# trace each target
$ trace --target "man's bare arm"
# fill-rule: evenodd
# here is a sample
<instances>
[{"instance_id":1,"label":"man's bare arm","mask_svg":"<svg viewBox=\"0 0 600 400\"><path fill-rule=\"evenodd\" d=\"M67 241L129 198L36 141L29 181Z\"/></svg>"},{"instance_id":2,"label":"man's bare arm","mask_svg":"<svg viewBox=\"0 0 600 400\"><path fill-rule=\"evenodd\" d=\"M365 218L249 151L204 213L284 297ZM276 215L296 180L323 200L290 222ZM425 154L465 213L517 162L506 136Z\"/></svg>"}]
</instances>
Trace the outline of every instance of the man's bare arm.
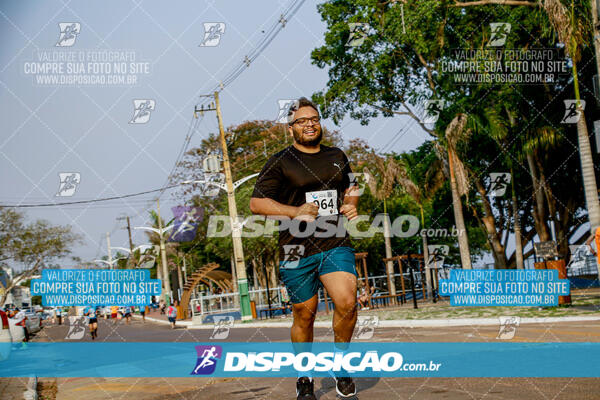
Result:
<instances>
[{"instance_id":1,"label":"man's bare arm","mask_svg":"<svg viewBox=\"0 0 600 400\"><path fill-rule=\"evenodd\" d=\"M283 204L269 198L251 198L250 203L250 209L252 213L267 216L297 218L295 217L305 216L309 219L314 219L318 214L318 207L312 203L306 203L301 206L297 207Z\"/></svg>"},{"instance_id":2,"label":"man's bare arm","mask_svg":"<svg viewBox=\"0 0 600 400\"><path fill-rule=\"evenodd\" d=\"M585 244L589 246L592 242L593 241L595 236L593 235L591 235L585 243Z\"/></svg>"},{"instance_id":3,"label":"man's bare arm","mask_svg":"<svg viewBox=\"0 0 600 400\"><path fill-rule=\"evenodd\" d=\"M350 221L358 216L357 208L359 196L359 190L357 186L352 186L346 189L344 196L343 203L339 211L346 216Z\"/></svg>"}]
</instances>

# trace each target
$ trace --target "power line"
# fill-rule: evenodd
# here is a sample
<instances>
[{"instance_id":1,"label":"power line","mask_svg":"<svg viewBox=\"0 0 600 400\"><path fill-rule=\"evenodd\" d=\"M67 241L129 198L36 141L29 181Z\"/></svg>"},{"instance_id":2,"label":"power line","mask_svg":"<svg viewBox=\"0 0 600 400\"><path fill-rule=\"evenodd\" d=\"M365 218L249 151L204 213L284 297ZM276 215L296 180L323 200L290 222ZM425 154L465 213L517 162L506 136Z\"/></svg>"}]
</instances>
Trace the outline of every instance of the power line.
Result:
<instances>
[{"instance_id":1,"label":"power line","mask_svg":"<svg viewBox=\"0 0 600 400\"><path fill-rule=\"evenodd\" d=\"M28 204L17 204L13 205L9 204L0 204L0 207L19 208L49 207L56 206L60 206L78 204L85 204L101 202L106 201L123 199L161 191L178 186L180 184L175 184L167 186L161 188L130 194L118 196L95 199L87 200L83 200L70 202L50 203Z\"/></svg>"},{"instance_id":2,"label":"power line","mask_svg":"<svg viewBox=\"0 0 600 400\"><path fill-rule=\"evenodd\" d=\"M245 69L249 68L250 64L258 57L275 38L278 34L285 26L288 21L293 17L306 0L295 0L281 15L277 22L272 25L263 38L254 48L222 81L215 85L210 93L217 92L221 92L224 88L232 83ZM188 132L173 167L170 172L164 185L167 185L172 178L172 176L186 152L193 135L200 120L192 121L191 126L194 125ZM210 103L212 96L199 104L206 106ZM164 190L160 190L158 198L163 194Z\"/></svg>"}]
</instances>

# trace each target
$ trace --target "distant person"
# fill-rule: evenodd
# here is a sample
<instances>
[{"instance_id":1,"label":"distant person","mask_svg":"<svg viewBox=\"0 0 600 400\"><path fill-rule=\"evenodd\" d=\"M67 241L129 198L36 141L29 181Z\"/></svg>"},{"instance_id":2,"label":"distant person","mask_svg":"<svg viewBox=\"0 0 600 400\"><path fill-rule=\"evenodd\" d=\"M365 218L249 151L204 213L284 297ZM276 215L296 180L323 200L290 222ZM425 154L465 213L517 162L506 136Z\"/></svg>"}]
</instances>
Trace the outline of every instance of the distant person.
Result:
<instances>
[{"instance_id":1,"label":"distant person","mask_svg":"<svg viewBox=\"0 0 600 400\"><path fill-rule=\"evenodd\" d=\"M97 338L97 328L98 326L96 310L94 307L89 306L84 309L84 311L83 315L87 317L88 317L88 322L90 333L92 340L96 340L94 339Z\"/></svg>"},{"instance_id":2,"label":"distant person","mask_svg":"<svg viewBox=\"0 0 600 400\"><path fill-rule=\"evenodd\" d=\"M588 239L585 243L585 244L589 246L593 255L597 257L597 261L599 265L600 263L600 257L599 253L600 249L600 227L599 227L595 229L595 231ZM591 244L594 240L595 241L596 249L594 249L591 245Z\"/></svg>"},{"instance_id":3,"label":"distant person","mask_svg":"<svg viewBox=\"0 0 600 400\"><path fill-rule=\"evenodd\" d=\"M118 306L111 306L111 318L113 321L113 325L117 323L118 311Z\"/></svg>"},{"instance_id":4,"label":"distant person","mask_svg":"<svg viewBox=\"0 0 600 400\"><path fill-rule=\"evenodd\" d=\"M357 298L357 301L360 306L362 310L369 310L368 301L369 298L366 286L367 285L361 284L360 291ZM371 292L373 292L373 288L371 288Z\"/></svg>"},{"instance_id":5,"label":"distant person","mask_svg":"<svg viewBox=\"0 0 600 400\"><path fill-rule=\"evenodd\" d=\"M148 307L146 306L140 306L140 314L142 318L143 322L144 324L145 322L145 318L146 312Z\"/></svg>"},{"instance_id":6,"label":"distant person","mask_svg":"<svg viewBox=\"0 0 600 400\"><path fill-rule=\"evenodd\" d=\"M126 306L128 307L124 307L124 312L123 310L124 315L123 315L126 321L126 324L129 326L132 315L132 307Z\"/></svg>"},{"instance_id":7,"label":"distant person","mask_svg":"<svg viewBox=\"0 0 600 400\"><path fill-rule=\"evenodd\" d=\"M56 313L56 317L58 322L58 325L62 325L62 312L61 307L57 307L55 313Z\"/></svg>"},{"instance_id":8,"label":"distant person","mask_svg":"<svg viewBox=\"0 0 600 400\"><path fill-rule=\"evenodd\" d=\"M167 309L167 316L170 323L171 323L172 329L175 329L176 320L177 316L177 309L172 303Z\"/></svg>"},{"instance_id":9,"label":"distant person","mask_svg":"<svg viewBox=\"0 0 600 400\"><path fill-rule=\"evenodd\" d=\"M160 314L163 315L165 314L166 304L166 302L162 298L159 302L159 304Z\"/></svg>"}]
</instances>

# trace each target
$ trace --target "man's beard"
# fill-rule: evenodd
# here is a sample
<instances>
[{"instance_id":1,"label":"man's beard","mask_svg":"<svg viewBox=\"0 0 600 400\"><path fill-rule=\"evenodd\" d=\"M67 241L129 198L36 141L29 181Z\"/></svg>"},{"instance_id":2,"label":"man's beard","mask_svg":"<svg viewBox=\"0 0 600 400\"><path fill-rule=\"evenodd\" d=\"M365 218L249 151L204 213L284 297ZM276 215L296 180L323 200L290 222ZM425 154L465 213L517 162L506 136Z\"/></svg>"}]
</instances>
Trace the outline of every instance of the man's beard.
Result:
<instances>
[{"instance_id":1,"label":"man's beard","mask_svg":"<svg viewBox=\"0 0 600 400\"><path fill-rule=\"evenodd\" d=\"M297 132L297 130L293 129L293 133L294 139L297 143L308 147L312 147L317 146L320 142L322 138L322 130L318 128L318 134L315 136L311 138L306 139L304 138L304 134L301 132ZM317 129L315 129L315 132L317 132Z\"/></svg>"}]
</instances>

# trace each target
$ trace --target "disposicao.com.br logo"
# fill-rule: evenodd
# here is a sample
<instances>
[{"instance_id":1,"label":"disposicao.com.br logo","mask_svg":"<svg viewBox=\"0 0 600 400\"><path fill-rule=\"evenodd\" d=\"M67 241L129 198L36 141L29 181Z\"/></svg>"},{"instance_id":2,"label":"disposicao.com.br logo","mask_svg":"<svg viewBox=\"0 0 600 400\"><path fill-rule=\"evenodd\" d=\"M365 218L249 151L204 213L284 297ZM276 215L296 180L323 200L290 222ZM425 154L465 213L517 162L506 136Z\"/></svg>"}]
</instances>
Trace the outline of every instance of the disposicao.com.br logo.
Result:
<instances>
[{"instance_id":1,"label":"disposicao.com.br logo","mask_svg":"<svg viewBox=\"0 0 600 400\"><path fill-rule=\"evenodd\" d=\"M216 370L216 375L236 373L261 373L280 372L285 375L293 375L298 372L312 371L314 373L345 372L353 374L368 376L380 372L403 372L425 371L438 372L441 364L431 361L420 363L405 363L402 355L397 352L380 352L376 350L360 351L302 352L296 353L283 351L245 352L235 351L223 352L221 346L195 346L199 358L191 375L212 375ZM224 359L222 369L217 367L218 359Z\"/></svg>"}]
</instances>

